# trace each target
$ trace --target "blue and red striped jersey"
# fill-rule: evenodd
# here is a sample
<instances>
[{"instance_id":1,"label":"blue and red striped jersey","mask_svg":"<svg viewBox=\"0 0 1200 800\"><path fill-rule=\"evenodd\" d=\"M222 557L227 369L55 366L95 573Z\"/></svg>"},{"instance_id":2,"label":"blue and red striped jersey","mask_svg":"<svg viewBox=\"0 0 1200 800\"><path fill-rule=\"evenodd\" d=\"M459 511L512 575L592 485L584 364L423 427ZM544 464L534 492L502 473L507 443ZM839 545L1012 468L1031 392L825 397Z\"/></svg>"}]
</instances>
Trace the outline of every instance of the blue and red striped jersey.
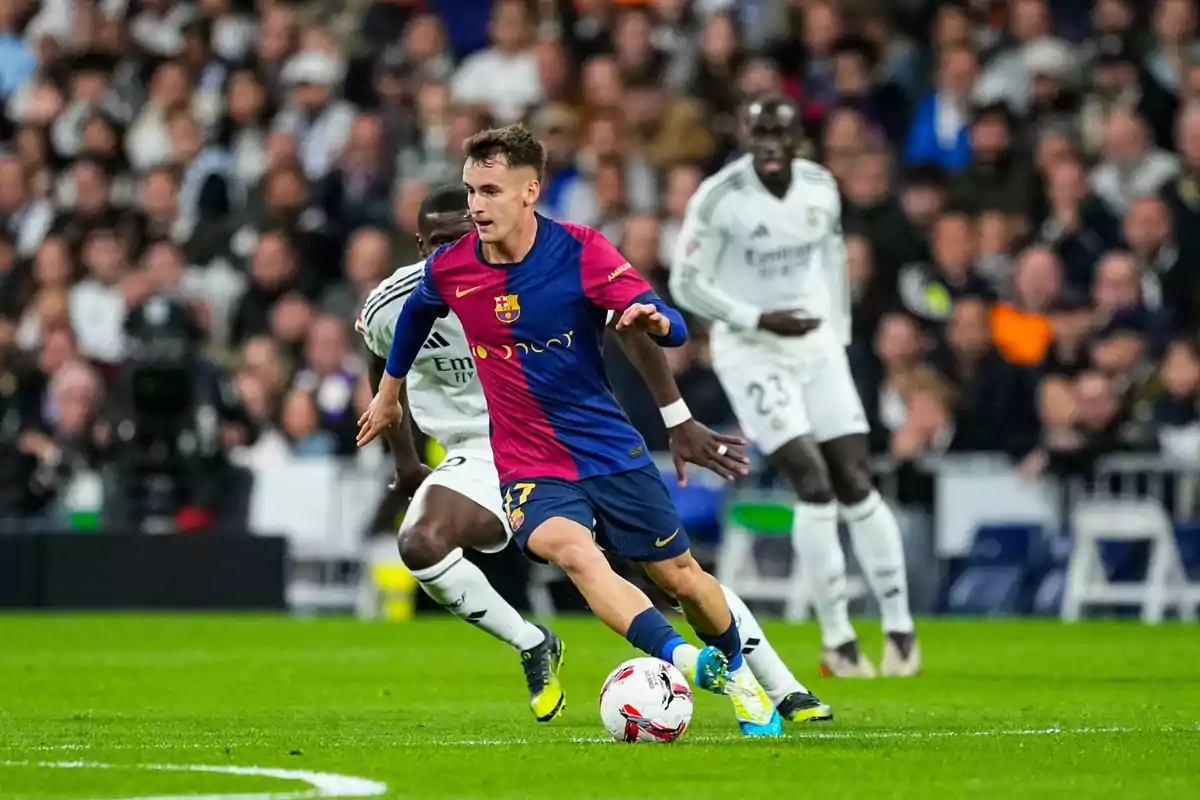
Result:
<instances>
[{"instance_id":1,"label":"blue and red striped jersey","mask_svg":"<svg viewBox=\"0 0 1200 800\"><path fill-rule=\"evenodd\" d=\"M452 310L462 323L487 402L491 423L491 440L500 481L552 477L571 480L626 471L652 463L644 441L627 419L609 385L602 357L602 338L608 311L621 312L635 302L654 303L671 321L671 331L658 342L667 346L681 345L688 335L680 314L664 304L645 280L600 232L584 226L556 222L539 215L535 243L523 260L512 264L489 264L483 257L477 233L471 233L429 256L423 276L398 319L387 371L397 378L406 374L434 319Z\"/></svg>"}]
</instances>

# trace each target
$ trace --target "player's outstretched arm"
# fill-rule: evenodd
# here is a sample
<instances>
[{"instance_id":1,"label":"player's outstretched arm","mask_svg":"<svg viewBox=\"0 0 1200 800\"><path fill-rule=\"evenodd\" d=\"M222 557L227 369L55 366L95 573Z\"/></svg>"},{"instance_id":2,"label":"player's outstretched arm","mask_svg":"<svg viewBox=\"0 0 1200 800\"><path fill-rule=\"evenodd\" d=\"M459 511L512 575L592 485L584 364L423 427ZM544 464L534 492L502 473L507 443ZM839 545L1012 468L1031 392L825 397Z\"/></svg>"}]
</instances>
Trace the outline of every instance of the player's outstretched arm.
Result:
<instances>
[{"instance_id":1,"label":"player's outstretched arm","mask_svg":"<svg viewBox=\"0 0 1200 800\"><path fill-rule=\"evenodd\" d=\"M392 453L395 473L394 481L390 489L408 501L430 471L420 458L417 452L409 421L409 409L406 390L402 385L399 400L403 415L400 421L384 429L382 434ZM368 370L372 391L378 393L379 386L386 367L386 361L367 348Z\"/></svg>"},{"instance_id":2,"label":"player's outstretched arm","mask_svg":"<svg viewBox=\"0 0 1200 800\"><path fill-rule=\"evenodd\" d=\"M615 326L617 331L632 333L643 333L652 338L656 344L665 347L678 347L685 343L688 335L686 324L679 312L668 305L652 291L647 291L636 298L634 302L620 313Z\"/></svg>"},{"instance_id":3,"label":"player's outstretched arm","mask_svg":"<svg viewBox=\"0 0 1200 800\"><path fill-rule=\"evenodd\" d=\"M680 485L686 485L686 463L691 463L710 470L728 480L747 474L749 461L742 449L747 444L744 439L717 434L693 418L679 391L669 364L660 347L646 335L628 330L616 330L614 337L628 359L642 377L659 407L669 434L671 450Z\"/></svg>"},{"instance_id":4,"label":"player's outstretched arm","mask_svg":"<svg viewBox=\"0 0 1200 800\"><path fill-rule=\"evenodd\" d=\"M379 387L366 412L360 417L357 446L362 447L374 440L389 427L401 421L404 415L400 400L404 380L437 319L445 315L449 310L434 286L427 267L425 274L405 303L397 319L393 338Z\"/></svg>"}]
</instances>

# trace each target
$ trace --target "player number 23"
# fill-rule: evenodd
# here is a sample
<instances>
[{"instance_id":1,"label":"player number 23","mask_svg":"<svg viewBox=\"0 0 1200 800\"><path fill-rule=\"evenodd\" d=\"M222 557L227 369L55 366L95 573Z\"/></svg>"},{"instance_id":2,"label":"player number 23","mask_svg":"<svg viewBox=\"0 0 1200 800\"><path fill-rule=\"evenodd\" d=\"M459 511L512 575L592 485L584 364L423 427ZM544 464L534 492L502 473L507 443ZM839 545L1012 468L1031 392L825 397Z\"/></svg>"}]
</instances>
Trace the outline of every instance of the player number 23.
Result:
<instances>
[{"instance_id":1,"label":"player number 23","mask_svg":"<svg viewBox=\"0 0 1200 800\"><path fill-rule=\"evenodd\" d=\"M505 508L506 513L511 513L514 506L518 508L527 501L530 494L535 488L536 484L523 482L514 484L510 489L506 491L504 496ZM516 499L514 504L513 492L516 491Z\"/></svg>"},{"instance_id":2,"label":"player number 23","mask_svg":"<svg viewBox=\"0 0 1200 800\"><path fill-rule=\"evenodd\" d=\"M769 375L763 382L751 382L746 389L746 393L755 404L756 413L762 416L769 415L779 408L789 403L791 398L778 375Z\"/></svg>"}]
</instances>

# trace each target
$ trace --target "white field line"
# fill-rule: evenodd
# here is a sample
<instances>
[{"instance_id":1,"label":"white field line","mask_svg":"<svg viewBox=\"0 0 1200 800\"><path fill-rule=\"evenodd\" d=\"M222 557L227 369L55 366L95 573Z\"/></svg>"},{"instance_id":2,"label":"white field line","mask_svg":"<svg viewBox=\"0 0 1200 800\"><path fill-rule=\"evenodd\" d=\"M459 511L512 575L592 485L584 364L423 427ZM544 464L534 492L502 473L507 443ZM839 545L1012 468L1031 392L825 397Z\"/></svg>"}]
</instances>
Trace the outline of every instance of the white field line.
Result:
<instances>
[{"instance_id":1,"label":"white field line","mask_svg":"<svg viewBox=\"0 0 1200 800\"><path fill-rule=\"evenodd\" d=\"M904 729L890 730L793 730L783 739L800 740L846 740L850 741L892 739L906 740L987 737L1119 735L1146 732L1198 733L1200 729L1198 725L1192 728L1107 726L1103 727L1051 727L1020 729L993 729L921 731ZM612 738L597 736L565 739L534 739L522 737L407 740L376 743L385 747L491 747L536 744L606 744L612 742ZM140 745L89 743L45 745L19 749L46 752L101 750L170 750L213 749L227 747L255 747L260 745L234 742L214 742L210 744L194 743ZM734 734L685 736L684 741L706 743L746 741L744 737ZM766 737L765 743L780 741Z\"/></svg>"},{"instance_id":2,"label":"white field line","mask_svg":"<svg viewBox=\"0 0 1200 800\"><path fill-rule=\"evenodd\" d=\"M356 798L375 797L385 794L388 788L386 784L368 779L329 773L251 766L144 764L116 764L82 761L48 762L18 761L0 761L0 766L33 766L50 769L133 769L157 771L214 773L240 776L263 777L308 784L310 788L297 791L146 796L128 797L119 800L307 800L319 798Z\"/></svg>"}]
</instances>

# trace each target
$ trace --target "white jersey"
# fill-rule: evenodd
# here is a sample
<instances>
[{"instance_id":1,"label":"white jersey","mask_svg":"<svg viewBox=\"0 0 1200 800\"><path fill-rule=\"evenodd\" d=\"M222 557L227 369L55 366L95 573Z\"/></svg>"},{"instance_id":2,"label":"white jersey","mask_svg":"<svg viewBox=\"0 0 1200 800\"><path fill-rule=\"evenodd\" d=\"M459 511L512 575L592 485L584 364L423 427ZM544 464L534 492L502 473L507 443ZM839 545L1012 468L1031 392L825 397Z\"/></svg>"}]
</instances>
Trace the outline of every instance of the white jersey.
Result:
<instances>
[{"instance_id":1,"label":"white jersey","mask_svg":"<svg viewBox=\"0 0 1200 800\"><path fill-rule=\"evenodd\" d=\"M724 350L749 348L756 351L800 354L820 344L849 344L850 332L849 292L838 189L831 173L816 163L802 159L792 161L793 184L781 200L766 189L754 171L751 155L739 158L703 182L689 202L676 246L670 276L671 297L683 308L713 322L713 346ZM824 322L813 335L789 339L756 329L761 313L798 308Z\"/></svg>"},{"instance_id":2,"label":"white jersey","mask_svg":"<svg viewBox=\"0 0 1200 800\"><path fill-rule=\"evenodd\" d=\"M487 439L490 434L488 412L481 385L476 379L475 365L461 324L452 312L435 323L408 376L406 384L409 404L414 421L421 430L447 448L460 441L480 438ZM424 271L424 261L397 270L368 295L356 325L373 353L384 359L388 357L393 340L396 321L405 302L417 285Z\"/></svg>"}]
</instances>

